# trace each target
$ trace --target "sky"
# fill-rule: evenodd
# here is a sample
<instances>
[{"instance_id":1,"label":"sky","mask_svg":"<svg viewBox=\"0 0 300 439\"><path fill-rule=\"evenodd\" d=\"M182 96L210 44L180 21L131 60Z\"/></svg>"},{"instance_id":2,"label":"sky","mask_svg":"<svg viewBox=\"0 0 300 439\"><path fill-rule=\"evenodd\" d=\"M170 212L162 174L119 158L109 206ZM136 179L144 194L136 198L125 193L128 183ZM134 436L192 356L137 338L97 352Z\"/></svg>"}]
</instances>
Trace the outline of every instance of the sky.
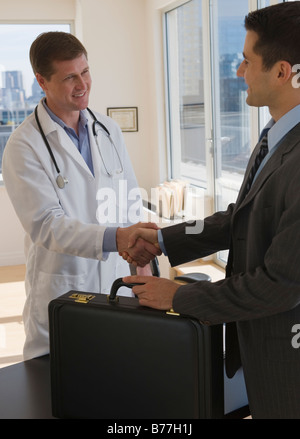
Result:
<instances>
[{"instance_id":1,"label":"sky","mask_svg":"<svg viewBox=\"0 0 300 439\"><path fill-rule=\"evenodd\" d=\"M27 97L31 95L31 88L34 78L29 59L29 48L36 37L42 32L59 30L69 32L71 27L67 24L0 24L0 88L3 87L2 80L2 71L19 70L23 71L23 83Z\"/></svg>"}]
</instances>

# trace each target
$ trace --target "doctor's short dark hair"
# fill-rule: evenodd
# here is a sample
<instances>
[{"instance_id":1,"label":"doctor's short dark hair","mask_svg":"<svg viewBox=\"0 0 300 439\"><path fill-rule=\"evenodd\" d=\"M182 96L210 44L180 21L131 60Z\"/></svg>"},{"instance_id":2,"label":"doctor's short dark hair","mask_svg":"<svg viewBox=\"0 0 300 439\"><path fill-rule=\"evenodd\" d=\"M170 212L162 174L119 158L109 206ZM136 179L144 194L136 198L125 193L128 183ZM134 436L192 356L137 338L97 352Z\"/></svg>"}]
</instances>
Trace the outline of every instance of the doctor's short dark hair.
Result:
<instances>
[{"instance_id":1,"label":"doctor's short dark hair","mask_svg":"<svg viewBox=\"0 0 300 439\"><path fill-rule=\"evenodd\" d=\"M31 45L30 52L30 61L34 74L38 73L50 81L51 76L55 71L53 65L53 61L61 61L72 60L84 54L87 59L87 51L79 40L73 34L57 31L53 31L40 34Z\"/></svg>"},{"instance_id":2,"label":"doctor's short dark hair","mask_svg":"<svg viewBox=\"0 0 300 439\"><path fill-rule=\"evenodd\" d=\"M247 31L255 31L258 35L258 39L254 47L254 52L262 57L264 67L266 71L270 70L277 61L287 61L292 66L300 63L300 1L289 2L281 3L251 12L245 18L245 27Z\"/></svg>"}]
</instances>

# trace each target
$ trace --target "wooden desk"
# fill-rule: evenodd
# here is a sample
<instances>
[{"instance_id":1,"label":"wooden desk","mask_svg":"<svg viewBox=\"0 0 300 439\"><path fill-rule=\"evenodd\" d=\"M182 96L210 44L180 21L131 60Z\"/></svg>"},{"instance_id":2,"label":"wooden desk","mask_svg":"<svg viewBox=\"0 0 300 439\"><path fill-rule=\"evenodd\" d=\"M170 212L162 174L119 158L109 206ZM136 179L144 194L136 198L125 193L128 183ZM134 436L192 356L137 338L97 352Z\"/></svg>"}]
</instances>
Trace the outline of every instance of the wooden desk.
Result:
<instances>
[{"instance_id":1,"label":"wooden desk","mask_svg":"<svg viewBox=\"0 0 300 439\"><path fill-rule=\"evenodd\" d=\"M0 369L0 419L54 419L51 410L50 370L49 365L49 356L46 356L20 363Z\"/></svg>"}]
</instances>

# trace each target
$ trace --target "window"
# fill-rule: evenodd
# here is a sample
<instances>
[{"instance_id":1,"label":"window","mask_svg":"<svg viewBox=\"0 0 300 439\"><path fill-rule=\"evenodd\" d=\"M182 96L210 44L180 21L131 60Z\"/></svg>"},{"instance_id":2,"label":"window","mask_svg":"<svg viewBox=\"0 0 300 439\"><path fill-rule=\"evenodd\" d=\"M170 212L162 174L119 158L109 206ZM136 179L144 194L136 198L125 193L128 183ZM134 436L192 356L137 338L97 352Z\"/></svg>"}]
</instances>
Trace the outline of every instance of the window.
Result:
<instances>
[{"instance_id":1,"label":"window","mask_svg":"<svg viewBox=\"0 0 300 439\"><path fill-rule=\"evenodd\" d=\"M70 32L70 24L52 24L0 24L0 129L0 181L2 181L2 156L7 140L12 132L32 111L41 98L43 93L36 80L32 71L29 59L29 51L31 44L38 35L43 32L60 30L58 31Z\"/></svg>"},{"instance_id":2,"label":"window","mask_svg":"<svg viewBox=\"0 0 300 439\"><path fill-rule=\"evenodd\" d=\"M205 21L207 17L203 17L207 0L192 0L166 13L168 83L171 172L171 178L184 178L197 185L207 188L209 175L210 158L207 154L214 154L214 175L218 184L224 185L222 181L227 178L232 178L234 174L242 175L250 153L249 112L245 102L246 88L243 79L236 77L236 70L241 62L245 33L242 21L248 10L248 0L216 0L210 1L210 29L205 33ZM212 109L212 114L207 114L207 107ZM204 53L209 54L209 58L205 58Z\"/></svg>"},{"instance_id":3,"label":"window","mask_svg":"<svg viewBox=\"0 0 300 439\"><path fill-rule=\"evenodd\" d=\"M202 0L193 0L166 13L167 59L168 78L169 120L170 162L170 177L183 179L205 188L207 187L207 168L205 104L204 91L204 69Z\"/></svg>"},{"instance_id":4,"label":"window","mask_svg":"<svg viewBox=\"0 0 300 439\"><path fill-rule=\"evenodd\" d=\"M246 31L243 25L243 21L248 9L248 0L231 0L229 7L228 2L217 0L213 2L211 26L212 30L212 78L213 100L212 104L213 112L213 135L214 153L215 201L217 211L226 208L228 204L236 195L241 183L251 150L250 143L250 110L246 103L246 91L247 87L243 79L237 77L236 72L243 59L242 55Z\"/></svg>"},{"instance_id":5,"label":"window","mask_svg":"<svg viewBox=\"0 0 300 439\"><path fill-rule=\"evenodd\" d=\"M236 71L243 59L243 50L245 37L244 18L250 7L254 8L268 6L275 2L266 0L189 0L165 13L166 54L166 70L168 105L169 178L182 179L198 187L202 187L212 202L213 210L225 210L229 203L235 201L241 184L251 151L257 140L259 131L269 119L269 111L250 108L246 103L246 87L243 78L237 78ZM217 257L222 264L227 258L227 252L221 252Z\"/></svg>"},{"instance_id":6,"label":"window","mask_svg":"<svg viewBox=\"0 0 300 439\"><path fill-rule=\"evenodd\" d=\"M251 152L250 108L246 103L246 92L247 86L242 78L237 77L236 72L243 59L243 50L246 31L243 24L244 18L248 11L248 0L232 0L228 1L214 0L211 12L211 31L212 37L211 42L212 64L212 86L213 98L212 102L213 116L213 134L212 138L214 159L214 206L217 211L226 210L229 203L235 201L238 193ZM227 261L227 251L217 254L222 263Z\"/></svg>"}]
</instances>

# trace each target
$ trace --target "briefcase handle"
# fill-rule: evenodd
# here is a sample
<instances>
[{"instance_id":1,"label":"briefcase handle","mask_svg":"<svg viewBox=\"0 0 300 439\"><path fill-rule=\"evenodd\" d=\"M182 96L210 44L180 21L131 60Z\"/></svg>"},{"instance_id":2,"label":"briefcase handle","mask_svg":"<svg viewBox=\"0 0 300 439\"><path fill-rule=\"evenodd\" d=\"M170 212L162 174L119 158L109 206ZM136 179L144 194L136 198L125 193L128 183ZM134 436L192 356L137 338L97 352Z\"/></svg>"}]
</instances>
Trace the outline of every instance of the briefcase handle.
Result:
<instances>
[{"instance_id":1,"label":"briefcase handle","mask_svg":"<svg viewBox=\"0 0 300 439\"><path fill-rule=\"evenodd\" d=\"M131 288L136 285L142 285L145 283L127 283L122 280L122 278L117 278L113 283L110 291L110 295L108 297L108 301L111 302L116 302L118 299L116 295L118 290L120 287L124 287Z\"/></svg>"}]
</instances>

